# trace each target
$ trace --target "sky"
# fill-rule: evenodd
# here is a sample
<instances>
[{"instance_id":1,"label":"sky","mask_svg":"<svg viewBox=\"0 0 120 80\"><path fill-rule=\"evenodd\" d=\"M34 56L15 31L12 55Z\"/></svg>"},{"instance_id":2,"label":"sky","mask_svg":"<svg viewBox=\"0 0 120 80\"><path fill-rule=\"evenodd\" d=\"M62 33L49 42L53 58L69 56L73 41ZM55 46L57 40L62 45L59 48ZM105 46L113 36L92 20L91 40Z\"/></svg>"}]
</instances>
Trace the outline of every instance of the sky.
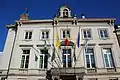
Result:
<instances>
[{"instance_id":1,"label":"sky","mask_svg":"<svg viewBox=\"0 0 120 80\"><path fill-rule=\"evenodd\" d=\"M38 19L53 19L54 15L58 14L58 11L61 6L65 5L69 6L72 12L72 14L76 14L80 19L80 15L84 13L87 18L116 18L116 24L119 24L120 22L120 0L1 0L0 3L0 34L0 52L2 52L4 48L5 43L7 35L8 28L7 30L6 25L7 24L11 24L15 23L15 20L19 20L21 14L24 13L25 13L25 9L28 8L29 14L31 19L35 20Z\"/></svg>"}]
</instances>

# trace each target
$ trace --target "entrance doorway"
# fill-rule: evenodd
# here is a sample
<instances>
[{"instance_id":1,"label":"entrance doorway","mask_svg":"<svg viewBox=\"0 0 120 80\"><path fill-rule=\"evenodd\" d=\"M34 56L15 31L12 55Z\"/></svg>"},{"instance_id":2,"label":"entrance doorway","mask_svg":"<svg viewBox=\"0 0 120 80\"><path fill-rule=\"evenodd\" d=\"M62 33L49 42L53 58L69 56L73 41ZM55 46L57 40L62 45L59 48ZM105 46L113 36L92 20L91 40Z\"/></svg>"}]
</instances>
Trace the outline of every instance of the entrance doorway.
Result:
<instances>
[{"instance_id":1,"label":"entrance doorway","mask_svg":"<svg viewBox=\"0 0 120 80\"><path fill-rule=\"evenodd\" d=\"M62 75L61 74L60 79L65 80L76 80L76 75Z\"/></svg>"}]
</instances>

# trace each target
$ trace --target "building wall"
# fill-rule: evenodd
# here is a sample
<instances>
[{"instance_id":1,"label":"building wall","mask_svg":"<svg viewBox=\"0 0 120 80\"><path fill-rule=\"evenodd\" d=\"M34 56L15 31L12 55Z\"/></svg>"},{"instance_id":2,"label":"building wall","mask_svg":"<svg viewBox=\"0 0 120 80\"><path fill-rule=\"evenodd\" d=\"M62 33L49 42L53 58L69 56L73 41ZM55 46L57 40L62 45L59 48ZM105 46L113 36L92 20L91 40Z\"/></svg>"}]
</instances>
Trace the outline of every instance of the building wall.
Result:
<instances>
[{"instance_id":1,"label":"building wall","mask_svg":"<svg viewBox=\"0 0 120 80\"><path fill-rule=\"evenodd\" d=\"M103 23L99 23L89 22L90 23L85 22L83 23L81 22L76 25L73 25L69 23L63 22L64 23L60 22L59 24L59 18L58 20L58 25L56 25L54 30L56 34L58 31L58 33L60 37L61 41L64 41L61 38L61 30L64 29L70 29L70 34L71 36L70 41L74 42L76 46L76 56L78 56L79 50L82 50L80 54L80 58L79 56L76 67L84 67L85 65L84 60L85 62L84 56L83 58L84 54L84 48L81 48L84 46L80 46L80 48L77 47L77 43L76 42L78 36L79 26L80 28L80 44L84 44L85 40L83 38L82 30L85 29L91 29L92 37L92 39L88 40L88 44L94 44L96 45L91 47L94 47L95 53L95 59L97 68L104 68L103 54L102 53L101 49L104 47L108 47L110 46L112 48L114 60L115 60L116 67L120 67L120 63L116 61L119 61L119 56L118 58L119 54L118 53L120 50L118 46L117 41L115 34L113 34L114 28L113 26L115 25L110 25L104 22ZM107 40L102 40L101 41L100 36L98 32L99 29L108 29L108 33L109 37ZM56 35L53 36L56 37ZM104 45L99 45L102 44ZM56 41L55 42L56 44ZM106 44L108 45L105 45ZM60 54L61 56L61 53Z\"/></svg>"},{"instance_id":2,"label":"building wall","mask_svg":"<svg viewBox=\"0 0 120 80\"><path fill-rule=\"evenodd\" d=\"M12 60L11 67L14 68L20 68L21 59L22 53L22 49L26 48L30 48L30 57L29 61L30 59L29 65L29 69L34 69L38 68L38 62L35 61L35 53L38 57L39 53L35 50L38 50L38 52L40 47L37 47L37 45L44 45L44 41L40 39L41 37L41 30L46 29L50 30L50 35L49 33L50 39L49 41L46 41L48 45L50 45L54 42L53 41L52 39L53 35L52 25L46 25L48 24L43 25L39 24L36 25L32 24L34 25L25 24L25 25L23 24L22 26L18 26L18 31L16 40L15 47ZM32 31L32 39L30 40L26 40L24 39L25 33L25 31ZM20 45L33 45L33 47L20 47ZM51 56L52 54L52 48L51 50L50 46L49 47L50 48L49 50Z\"/></svg>"}]
</instances>

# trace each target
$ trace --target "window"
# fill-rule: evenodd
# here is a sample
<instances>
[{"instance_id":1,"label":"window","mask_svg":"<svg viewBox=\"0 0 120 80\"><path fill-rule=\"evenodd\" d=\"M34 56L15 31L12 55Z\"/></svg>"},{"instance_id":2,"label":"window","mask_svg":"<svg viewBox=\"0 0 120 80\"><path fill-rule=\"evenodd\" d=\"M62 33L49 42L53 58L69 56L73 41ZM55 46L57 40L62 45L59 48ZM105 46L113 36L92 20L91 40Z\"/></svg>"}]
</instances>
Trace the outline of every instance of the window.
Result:
<instances>
[{"instance_id":1,"label":"window","mask_svg":"<svg viewBox=\"0 0 120 80\"><path fill-rule=\"evenodd\" d=\"M93 48L89 48L89 47L85 49L86 61L87 68L95 68L95 62L94 53L94 49Z\"/></svg>"},{"instance_id":2,"label":"window","mask_svg":"<svg viewBox=\"0 0 120 80\"><path fill-rule=\"evenodd\" d=\"M68 17L68 11L69 10L65 9L63 11L63 17Z\"/></svg>"},{"instance_id":3,"label":"window","mask_svg":"<svg viewBox=\"0 0 120 80\"><path fill-rule=\"evenodd\" d=\"M39 68L47 68L48 64L48 58L49 54L48 53L48 49L43 49L39 51L41 51L41 52L39 60Z\"/></svg>"},{"instance_id":4,"label":"window","mask_svg":"<svg viewBox=\"0 0 120 80\"><path fill-rule=\"evenodd\" d=\"M83 30L83 39L91 39L91 30L89 29L87 30Z\"/></svg>"},{"instance_id":5,"label":"window","mask_svg":"<svg viewBox=\"0 0 120 80\"><path fill-rule=\"evenodd\" d=\"M63 53L62 54L63 66L64 67L72 67L72 63L71 54L71 49L62 49Z\"/></svg>"},{"instance_id":6,"label":"window","mask_svg":"<svg viewBox=\"0 0 120 80\"><path fill-rule=\"evenodd\" d=\"M101 29L100 31L99 29L100 38L103 39L107 39L108 37L108 33L107 29Z\"/></svg>"},{"instance_id":7,"label":"window","mask_svg":"<svg viewBox=\"0 0 120 80\"><path fill-rule=\"evenodd\" d=\"M21 64L20 68L28 68L29 62L29 58L30 50L23 50L22 59L21 60Z\"/></svg>"},{"instance_id":8,"label":"window","mask_svg":"<svg viewBox=\"0 0 120 80\"><path fill-rule=\"evenodd\" d=\"M49 37L49 31L42 31L42 39L48 39Z\"/></svg>"},{"instance_id":9,"label":"window","mask_svg":"<svg viewBox=\"0 0 120 80\"><path fill-rule=\"evenodd\" d=\"M104 58L105 66L107 68L113 68L114 66L113 58L112 55L111 48L103 48L103 51L102 49Z\"/></svg>"},{"instance_id":10,"label":"window","mask_svg":"<svg viewBox=\"0 0 120 80\"><path fill-rule=\"evenodd\" d=\"M67 35L70 39L70 30L62 30L62 38L65 39Z\"/></svg>"},{"instance_id":11,"label":"window","mask_svg":"<svg viewBox=\"0 0 120 80\"><path fill-rule=\"evenodd\" d=\"M25 35L25 39L29 39L28 40L32 38L32 31L26 31Z\"/></svg>"}]
</instances>

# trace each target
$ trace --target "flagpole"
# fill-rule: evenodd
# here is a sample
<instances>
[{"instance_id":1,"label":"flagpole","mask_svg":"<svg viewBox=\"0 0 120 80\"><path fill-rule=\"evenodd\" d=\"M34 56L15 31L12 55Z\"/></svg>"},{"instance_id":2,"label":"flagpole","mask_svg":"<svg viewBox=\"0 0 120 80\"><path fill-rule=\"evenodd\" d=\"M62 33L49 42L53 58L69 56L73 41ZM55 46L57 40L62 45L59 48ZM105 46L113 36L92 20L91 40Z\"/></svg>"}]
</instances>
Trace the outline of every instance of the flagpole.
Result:
<instances>
[{"instance_id":1,"label":"flagpole","mask_svg":"<svg viewBox=\"0 0 120 80\"><path fill-rule=\"evenodd\" d=\"M58 51L56 50L54 44L51 46L53 46L56 52ZM59 68L59 66L56 60L55 61L55 62L58 66ZM47 40L49 44L51 43Z\"/></svg>"},{"instance_id":2,"label":"flagpole","mask_svg":"<svg viewBox=\"0 0 120 80\"><path fill-rule=\"evenodd\" d=\"M32 46L33 49L39 53L39 51L35 48ZM52 66L53 66L49 61L47 62ZM59 65L57 64L56 62L57 66ZM55 67L55 66L54 65L54 67Z\"/></svg>"},{"instance_id":3,"label":"flagpole","mask_svg":"<svg viewBox=\"0 0 120 80\"><path fill-rule=\"evenodd\" d=\"M74 65L75 68L76 64L76 63L79 57L82 50L87 47L87 45L88 39L86 39L84 43L85 46L81 48L77 57L76 61Z\"/></svg>"},{"instance_id":4,"label":"flagpole","mask_svg":"<svg viewBox=\"0 0 120 80\"><path fill-rule=\"evenodd\" d=\"M56 51L58 58L61 64L63 63L62 63L59 55L57 51L56 48L55 48L55 51ZM56 26L56 31L58 33L58 31ZM56 34L57 35L57 34ZM59 37L59 36L58 37ZM55 46L54 46L55 47ZM58 49L59 49L59 48Z\"/></svg>"},{"instance_id":5,"label":"flagpole","mask_svg":"<svg viewBox=\"0 0 120 80\"><path fill-rule=\"evenodd\" d=\"M54 23L54 19L53 21L53 25L52 23L53 27L53 46L54 44L54 26L55 28ZM51 59L52 58L53 58L53 54L52 55ZM54 54L55 57L55 53L54 52L56 51L53 52ZM52 61L52 66L53 64L53 60ZM52 48L52 50L53 50L53 49Z\"/></svg>"}]
</instances>

